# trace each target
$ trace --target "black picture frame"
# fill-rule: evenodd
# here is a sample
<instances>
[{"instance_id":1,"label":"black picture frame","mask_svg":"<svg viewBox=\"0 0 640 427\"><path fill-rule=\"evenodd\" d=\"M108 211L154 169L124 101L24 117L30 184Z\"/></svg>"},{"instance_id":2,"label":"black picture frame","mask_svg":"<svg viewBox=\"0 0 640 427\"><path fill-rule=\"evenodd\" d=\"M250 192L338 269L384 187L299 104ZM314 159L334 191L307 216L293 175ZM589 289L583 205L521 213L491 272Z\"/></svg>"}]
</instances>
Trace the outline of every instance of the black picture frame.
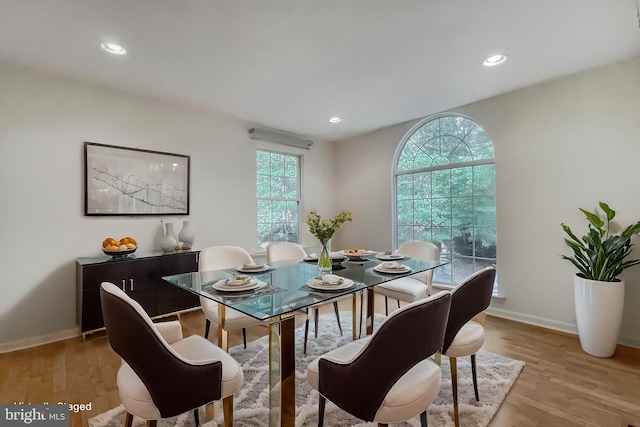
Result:
<instances>
[{"instance_id":1,"label":"black picture frame","mask_svg":"<svg viewBox=\"0 0 640 427\"><path fill-rule=\"evenodd\" d=\"M190 156L186 155L88 142L84 142L84 216L150 216L189 215L190 193Z\"/></svg>"}]
</instances>

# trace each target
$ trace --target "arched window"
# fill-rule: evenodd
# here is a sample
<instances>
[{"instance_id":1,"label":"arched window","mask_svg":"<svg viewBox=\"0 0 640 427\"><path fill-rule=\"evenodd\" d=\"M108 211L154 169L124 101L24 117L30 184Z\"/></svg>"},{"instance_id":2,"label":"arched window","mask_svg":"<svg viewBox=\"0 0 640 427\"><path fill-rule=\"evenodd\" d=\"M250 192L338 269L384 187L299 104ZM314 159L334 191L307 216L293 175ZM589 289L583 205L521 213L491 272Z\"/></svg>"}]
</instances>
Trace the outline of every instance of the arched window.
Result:
<instances>
[{"instance_id":1,"label":"arched window","mask_svg":"<svg viewBox=\"0 0 640 427\"><path fill-rule=\"evenodd\" d=\"M399 145L394 163L394 239L397 247L405 241L414 240L431 241L440 247L442 257L453 262L435 271L434 282L446 285L456 285L474 272L490 265L496 265L496 231L495 166L493 144L485 130L468 118L458 115L447 114L427 118L414 127L404 138Z\"/></svg>"}]
</instances>

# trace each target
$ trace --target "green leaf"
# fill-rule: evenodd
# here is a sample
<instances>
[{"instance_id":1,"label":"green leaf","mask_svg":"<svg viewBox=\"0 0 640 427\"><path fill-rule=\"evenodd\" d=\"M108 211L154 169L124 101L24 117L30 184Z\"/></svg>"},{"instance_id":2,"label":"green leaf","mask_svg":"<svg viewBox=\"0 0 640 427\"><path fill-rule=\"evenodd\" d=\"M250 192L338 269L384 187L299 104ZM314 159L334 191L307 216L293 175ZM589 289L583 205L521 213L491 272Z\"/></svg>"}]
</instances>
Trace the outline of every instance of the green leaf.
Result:
<instances>
[{"instance_id":1,"label":"green leaf","mask_svg":"<svg viewBox=\"0 0 640 427\"><path fill-rule=\"evenodd\" d=\"M608 205L607 204L603 202L599 202L599 205L602 210L605 214L607 218L608 221L610 221L614 218L616 214L614 210L610 209Z\"/></svg>"},{"instance_id":2,"label":"green leaf","mask_svg":"<svg viewBox=\"0 0 640 427\"><path fill-rule=\"evenodd\" d=\"M604 226L604 222L599 216L595 214L580 208L580 211L582 211L593 226L600 230Z\"/></svg>"},{"instance_id":3,"label":"green leaf","mask_svg":"<svg viewBox=\"0 0 640 427\"><path fill-rule=\"evenodd\" d=\"M610 235L610 223L617 213L606 204L600 201L599 206L606 218L606 222L602 220L598 213L592 213L580 208L589 222L587 234L579 239L566 224L560 224L567 236L564 240L573 252L573 257L562 255L562 258L568 260L577 268L579 273L587 279L603 281L614 281L626 269L636 265L640 265L640 260L626 260L632 250L631 236L640 233L640 221L629 226L619 235Z\"/></svg>"}]
</instances>

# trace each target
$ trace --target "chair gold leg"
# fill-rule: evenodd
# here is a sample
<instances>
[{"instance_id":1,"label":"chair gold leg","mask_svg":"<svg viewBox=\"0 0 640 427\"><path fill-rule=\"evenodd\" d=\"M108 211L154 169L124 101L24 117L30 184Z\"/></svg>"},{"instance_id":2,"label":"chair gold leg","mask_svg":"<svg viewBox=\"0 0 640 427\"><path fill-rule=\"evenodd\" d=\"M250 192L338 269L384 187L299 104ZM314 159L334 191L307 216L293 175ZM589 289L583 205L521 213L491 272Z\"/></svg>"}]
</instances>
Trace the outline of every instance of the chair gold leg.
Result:
<instances>
[{"instance_id":1,"label":"chair gold leg","mask_svg":"<svg viewBox=\"0 0 640 427\"><path fill-rule=\"evenodd\" d=\"M157 427L157 420L147 420L146 423L146 427Z\"/></svg>"},{"instance_id":2,"label":"chair gold leg","mask_svg":"<svg viewBox=\"0 0 640 427\"><path fill-rule=\"evenodd\" d=\"M213 420L215 417L215 407L214 402L212 402L205 405L205 416L206 422Z\"/></svg>"},{"instance_id":3,"label":"chair gold leg","mask_svg":"<svg viewBox=\"0 0 640 427\"><path fill-rule=\"evenodd\" d=\"M224 425L226 427L232 427L233 423L233 395L231 395L223 399L223 405Z\"/></svg>"},{"instance_id":4,"label":"chair gold leg","mask_svg":"<svg viewBox=\"0 0 640 427\"><path fill-rule=\"evenodd\" d=\"M133 419L133 415L129 412L127 410L126 414L125 423L125 427L131 427L132 425Z\"/></svg>"},{"instance_id":5,"label":"chair gold leg","mask_svg":"<svg viewBox=\"0 0 640 427\"><path fill-rule=\"evenodd\" d=\"M436 352L434 355L434 361L439 365L441 365L442 354L440 352Z\"/></svg>"},{"instance_id":6,"label":"chair gold leg","mask_svg":"<svg viewBox=\"0 0 640 427\"><path fill-rule=\"evenodd\" d=\"M459 416L458 401L457 378L457 361L455 357L449 357L451 370L452 389L454 410L454 418L455 426L459 427Z\"/></svg>"}]
</instances>

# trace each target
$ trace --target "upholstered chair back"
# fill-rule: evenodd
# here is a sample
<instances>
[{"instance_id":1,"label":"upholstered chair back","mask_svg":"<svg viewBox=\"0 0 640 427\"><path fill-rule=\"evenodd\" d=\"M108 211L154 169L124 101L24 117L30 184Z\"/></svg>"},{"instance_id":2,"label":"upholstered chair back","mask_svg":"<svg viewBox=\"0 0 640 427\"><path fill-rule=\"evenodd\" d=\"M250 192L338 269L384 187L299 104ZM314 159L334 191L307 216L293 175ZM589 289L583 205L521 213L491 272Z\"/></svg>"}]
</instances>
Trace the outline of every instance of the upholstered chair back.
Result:
<instances>
[{"instance_id":1,"label":"upholstered chair back","mask_svg":"<svg viewBox=\"0 0 640 427\"><path fill-rule=\"evenodd\" d=\"M454 288L451 292L452 299L451 306L442 353L445 354L456 335L464 325L479 313L487 309L491 301L496 271L494 267L488 267L477 272L470 276Z\"/></svg>"},{"instance_id":2,"label":"upholstered chair back","mask_svg":"<svg viewBox=\"0 0 640 427\"><path fill-rule=\"evenodd\" d=\"M218 246L213 246L206 248L199 253L199 271L219 270L229 268L237 267L244 264L253 263L253 259L249 253L243 247L233 246L222 245Z\"/></svg>"},{"instance_id":3,"label":"upholstered chair back","mask_svg":"<svg viewBox=\"0 0 640 427\"><path fill-rule=\"evenodd\" d=\"M430 260L438 260L440 256L440 252L437 246L430 242L411 240L413 241L408 241L400 245L397 252L409 257ZM429 288L429 293L431 290L431 284L433 279L434 269L431 269L425 272L412 275L411 277L416 278L426 284Z\"/></svg>"},{"instance_id":4,"label":"upholstered chair back","mask_svg":"<svg viewBox=\"0 0 640 427\"><path fill-rule=\"evenodd\" d=\"M348 364L334 362L328 358L319 358L319 390L322 395L346 411L357 417L366 421L372 421L387 394L396 381L415 365L441 349L451 300L450 292L443 292L407 305L395 311L382 322L361 352Z\"/></svg>"},{"instance_id":5,"label":"upholstered chair back","mask_svg":"<svg viewBox=\"0 0 640 427\"><path fill-rule=\"evenodd\" d=\"M288 260L301 260L307 256L306 252L302 246L293 242L271 242L266 249L266 259L267 263Z\"/></svg>"},{"instance_id":6,"label":"upholstered chair back","mask_svg":"<svg viewBox=\"0 0 640 427\"><path fill-rule=\"evenodd\" d=\"M222 363L218 360L213 360L194 366L173 350L160 334L141 305L112 283L103 282L100 291L102 308L104 320L110 345L133 370L144 384L163 418L174 416L221 398Z\"/></svg>"}]
</instances>

